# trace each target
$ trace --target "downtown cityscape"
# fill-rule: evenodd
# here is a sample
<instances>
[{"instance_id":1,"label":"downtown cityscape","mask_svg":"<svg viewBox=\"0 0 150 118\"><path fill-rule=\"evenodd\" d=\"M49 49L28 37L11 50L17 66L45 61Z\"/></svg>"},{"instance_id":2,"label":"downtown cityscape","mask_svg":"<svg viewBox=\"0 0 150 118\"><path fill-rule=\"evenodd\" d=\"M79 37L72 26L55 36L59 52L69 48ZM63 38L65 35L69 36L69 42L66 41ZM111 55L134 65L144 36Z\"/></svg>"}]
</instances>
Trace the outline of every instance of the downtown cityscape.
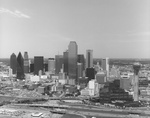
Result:
<instances>
[{"instance_id":1,"label":"downtown cityscape","mask_svg":"<svg viewBox=\"0 0 150 118\"><path fill-rule=\"evenodd\" d=\"M1 62L1 71L0 75L1 83L1 95L2 99L1 105L5 108L22 109L17 114L20 118L23 117L42 117L46 118L61 117L72 117L71 114L74 114L74 117L115 117L136 117L137 115L145 117L149 117L150 93L150 63L144 60L128 59L121 60L117 59L112 60L107 57L107 58L94 59L93 56L94 51L90 49L86 50L86 57L84 57L84 54L78 54L78 44L74 41L70 41L68 48L62 55L55 55L55 58L50 58L46 59L42 56L34 56L34 59L30 59L28 52L24 52L23 56L20 51L17 56L13 53L10 55L9 64L5 61ZM5 112L1 108L1 113L6 114L10 114ZM32 112L28 112L23 109L31 109ZM44 111L40 110L43 106ZM74 113L77 109L78 113ZM17 112L15 111L7 111L10 112ZM35 110L32 108L38 108ZM121 109L121 112L117 111ZM101 111L102 107L104 109ZM48 112L50 110L51 114Z\"/></svg>"},{"instance_id":2,"label":"downtown cityscape","mask_svg":"<svg viewBox=\"0 0 150 118\"><path fill-rule=\"evenodd\" d=\"M39 0L0 0L0 21L1 25L0 32L0 118L150 118L150 34L150 0L65 0L43 0L45 1Z\"/></svg>"}]
</instances>

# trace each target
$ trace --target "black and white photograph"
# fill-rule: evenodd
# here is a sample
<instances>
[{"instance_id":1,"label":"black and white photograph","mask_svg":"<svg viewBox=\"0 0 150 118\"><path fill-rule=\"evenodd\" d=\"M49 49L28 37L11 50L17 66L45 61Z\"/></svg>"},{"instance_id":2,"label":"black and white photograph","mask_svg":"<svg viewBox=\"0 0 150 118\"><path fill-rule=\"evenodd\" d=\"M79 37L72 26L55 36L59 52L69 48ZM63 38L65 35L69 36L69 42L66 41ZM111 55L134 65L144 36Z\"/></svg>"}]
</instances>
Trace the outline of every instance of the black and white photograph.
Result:
<instances>
[{"instance_id":1,"label":"black and white photograph","mask_svg":"<svg viewBox=\"0 0 150 118\"><path fill-rule=\"evenodd\" d=\"M150 0L0 0L0 118L150 118Z\"/></svg>"}]
</instances>

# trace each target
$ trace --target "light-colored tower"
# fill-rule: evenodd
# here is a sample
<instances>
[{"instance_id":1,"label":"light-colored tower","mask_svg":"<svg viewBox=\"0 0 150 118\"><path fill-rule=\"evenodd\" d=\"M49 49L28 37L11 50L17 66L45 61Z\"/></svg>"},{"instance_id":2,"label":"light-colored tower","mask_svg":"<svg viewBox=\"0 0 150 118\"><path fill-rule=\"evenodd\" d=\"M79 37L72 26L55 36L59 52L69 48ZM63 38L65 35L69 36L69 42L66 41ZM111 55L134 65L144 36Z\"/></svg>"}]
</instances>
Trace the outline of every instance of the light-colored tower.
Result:
<instances>
[{"instance_id":1,"label":"light-colored tower","mask_svg":"<svg viewBox=\"0 0 150 118\"><path fill-rule=\"evenodd\" d=\"M48 61L48 72L50 72L52 74L56 73L55 72L55 62L54 58L49 58Z\"/></svg>"},{"instance_id":2,"label":"light-colored tower","mask_svg":"<svg viewBox=\"0 0 150 118\"><path fill-rule=\"evenodd\" d=\"M93 66L93 50L86 50L86 68L94 67Z\"/></svg>"},{"instance_id":3,"label":"light-colored tower","mask_svg":"<svg viewBox=\"0 0 150 118\"><path fill-rule=\"evenodd\" d=\"M109 58L104 58L106 59L102 59L102 64L101 64L103 71L104 69L107 73L107 77L109 77Z\"/></svg>"},{"instance_id":4,"label":"light-colored tower","mask_svg":"<svg viewBox=\"0 0 150 118\"><path fill-rule=\"evenodd\" d=\"M24 73L29 73L29 63L28 52L24 52Z\"/></svg>"},{"instance_id":5,"label":"light-colored tower","mask_svg":"<svg viewBox=\"0 0 150 118\"><path fill-rule=\"evenodd\" d=\"M78 47L75 41L71 41L68 47L68 71L69 79L74 79L76 82L77 76L77 61Z\"/></svg>"},{"instance_id":6,"label":"light-colored tower","mask_svg":"<svg viewBox=\"0 0 150 118\"><path fill-rule=\"evenodd\" d=\"M134 74L134 84L133 82L134 90L134 101L138 101L139 99L139 79L138 75L140 68L140 63L135 63L133 64Z\"/></svg>"}]
</instances>

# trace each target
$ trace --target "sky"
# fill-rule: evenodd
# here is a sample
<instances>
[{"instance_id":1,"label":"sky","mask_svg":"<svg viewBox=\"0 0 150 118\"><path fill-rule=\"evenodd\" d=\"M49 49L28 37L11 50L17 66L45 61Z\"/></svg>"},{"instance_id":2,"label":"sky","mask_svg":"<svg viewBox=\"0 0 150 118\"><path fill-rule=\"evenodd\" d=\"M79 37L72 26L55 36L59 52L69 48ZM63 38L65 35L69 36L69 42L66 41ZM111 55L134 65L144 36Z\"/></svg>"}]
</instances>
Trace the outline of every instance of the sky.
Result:
<instances>
[{"instance_id":1,"label":"sky","mask_svg":"<svg viewBox=\"0 0 150 118\"><path fill-rule=\"evenodd\" d=\"M76 41L78 48L78 53L86 55L86 49L93 49L93 58L103 58L107 57L112 58L150 58L150 0L0 0L0 58L9 58L12 53L18 54L20 51L23 55L26 50L31 58L35 56L44 56L45 58L49 58L53 57L58 54L62 55L67 49L70 41Z\"/></svg>"}]
</instances>

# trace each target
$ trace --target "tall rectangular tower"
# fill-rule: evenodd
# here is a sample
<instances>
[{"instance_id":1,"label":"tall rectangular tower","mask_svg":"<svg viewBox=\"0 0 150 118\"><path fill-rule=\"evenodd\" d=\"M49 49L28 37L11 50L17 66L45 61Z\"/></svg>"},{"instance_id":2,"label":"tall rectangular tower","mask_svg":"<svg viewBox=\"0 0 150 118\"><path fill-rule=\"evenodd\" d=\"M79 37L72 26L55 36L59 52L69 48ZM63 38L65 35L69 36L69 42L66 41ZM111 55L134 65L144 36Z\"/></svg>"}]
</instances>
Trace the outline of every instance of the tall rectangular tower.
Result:
<instances>
[{"instance_id":1,"label":"tall rectangular tower","mask_svg":"<svg viewBox=\"0 0 150 118\"><path fill-rule=\"evenodd\" d=\"M24 60L20 51L17 58L17 79L24 79Z\"/></svg>"},{"instance_id":2,"label":"tall rectangular tower","mask_svg":"<svg viewBox=\"0 0 150 118\"><path fill-rule=\"evenodd\" d=\"M77 59L78 47L75 41L71 41L68 47L68 71L69 79L74 79L76 82L77 76Z\"/></svg>"},{"instance_id":3,"label":"tall rectangular tower","mask_svg":"<svg viewBox=\"0 0 150 118\"><path fill-rule=\"evenodd\" d=\"M48 72L52 73L53 75L55 72L55 62L54 58L49 58L48 61Z\"/></svg>"},{"instance_id":4,"label":"tall rectangular tower","mask_svg":"<svg viewBox=\"0 0 150 118\"><path fill-rule=\"evenodd\" d=\"M59 74L60 71L62 67L63 61L63 55L55 55L55 74Z\"/></svg>"},{"instance_id":5,"label":"tall rectangular tower","mask_svg":"<svg viewBox=\"0 0 150 118\"><path fill-rule=\"evenodd\" d=\"M86 50L86 68L89 68L93 67L93 50Z\"/></svg>"},{"instance_id":6,"label":"tall rectangular tower","mask_svg":"<svg viewBox=\"0 0 150 118\"><path fill-rule=\"evenodd\" d=\"M44 68L44 57L42 56L35 56L34 59L34 74L37 75L38 75L40 70L41 71L43 72Z\"/></svg>"},{"instance_id":7,"label":"tall rectangular tower","mask_svg":"<svg viewBox=\"0 0 150 118\"><path fill-rule=\"evenodd\" d=\"M13 53L10 57L10 68L12 69L12 73L15 74L16 74L17 70L17 58L15 54Z\"/></svg>"},{"instance_id":8,"label":"tall rectangular tower","mask_svg":"<svg viewBox=\"0 0 150 118\"><path fill-rule=\"evenodd\" d=\"M68 50L64 52L63 55L63 61L64 67L64 71L68 76Z\"/></svg>"},{"instance_id":9,"label":"tall rectangular tower","mask_svg":"<svg viewBox=\"0 0 150 118\"><path fill-rule=\"evenodd\" d=\"M107 75L108 78L109 76L109 58L104 58L106 59L102 59L101 65L102 69L106 71Z\"/></svg>"},{"instance_id":10,"label":"tall rectangular tower","mask_svg":"<svg viewBox=\"0 0 150 118\"><path fill-rule=\"evenodd\" d=\"M85 59L83 54L78 54L78 58L77 62L80 63L82 63L82 70L85 70Z\"/></svg>"},{"instance_id":11,"label":"tall rectangular tower","mask_svg":"<svg viewBox=\"0 0 150 118\"><path fill-rule=\"evenodd\" d=\"M28 52L24 52L24 73L29 73L29 65Z\"/></svg>"}]
</instances>

